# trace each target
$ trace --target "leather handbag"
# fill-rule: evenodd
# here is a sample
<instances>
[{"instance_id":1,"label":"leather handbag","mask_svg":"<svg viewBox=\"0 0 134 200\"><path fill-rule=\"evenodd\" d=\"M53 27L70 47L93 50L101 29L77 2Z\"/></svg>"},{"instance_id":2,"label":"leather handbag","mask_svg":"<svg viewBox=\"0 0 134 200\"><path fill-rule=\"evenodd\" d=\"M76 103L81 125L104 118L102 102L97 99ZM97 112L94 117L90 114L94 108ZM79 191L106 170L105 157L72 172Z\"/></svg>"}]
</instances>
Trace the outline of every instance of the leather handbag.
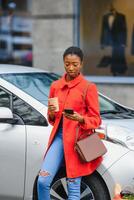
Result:
<instances>
[{"instance_id":1,"label":"leather handbag","mask_svg":"<svg viewBox=\"0 0 134 200\"><path fill-rule=\"evenodd\" d=\"M107 152L107 150L105 146L101 140L97 133L93 133L84 138L76 141L75 145L75 149L77 152L80 158L83 162L89 162L103 155Z\"/></svg>"},{"instance_id":2,"label":"leather handbag","mask_svg":"<svg viewBox=\"0 0 134 200\"><path fill-rule=\"evenodd\" d=\"M81 160L81 161L85 162L89 162L103 155L107 152L107 150L105 146L98 135L98 134L94 132L95 133L87 134L87 131L86 133L81 135L82 136L84 136L84 138L78 138L79 126L77 126L76 131L75 148L75 150L78 154ZM83 102L85 101L85 98L89 84L88 82L88 84L85 90L84 89Z\"/></svg>"}]
</instances>

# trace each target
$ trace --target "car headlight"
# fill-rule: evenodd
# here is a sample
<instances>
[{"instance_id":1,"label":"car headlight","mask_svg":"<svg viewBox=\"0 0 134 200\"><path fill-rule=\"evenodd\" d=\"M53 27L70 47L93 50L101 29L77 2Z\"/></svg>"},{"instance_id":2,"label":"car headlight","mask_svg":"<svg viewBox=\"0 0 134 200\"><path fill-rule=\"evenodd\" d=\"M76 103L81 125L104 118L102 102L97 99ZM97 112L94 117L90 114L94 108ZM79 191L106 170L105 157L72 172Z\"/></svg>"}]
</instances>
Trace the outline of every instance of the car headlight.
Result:
<instances>
[{"instance_id":1,"label":"car headlight","mask_svg":"<svg viewBox=\"0 0 134 200\"><path fill-rule=\"evenodd\" d=\"M98 134L100 138L108 141L114 143L119 144L125 147L131 149L129 150L134 150L134 131L128 128L122 126L110 125L105 125L103 124L102 126L97 129L95 129L95 132L98 133Z\"/></svg>"}]
</instances>

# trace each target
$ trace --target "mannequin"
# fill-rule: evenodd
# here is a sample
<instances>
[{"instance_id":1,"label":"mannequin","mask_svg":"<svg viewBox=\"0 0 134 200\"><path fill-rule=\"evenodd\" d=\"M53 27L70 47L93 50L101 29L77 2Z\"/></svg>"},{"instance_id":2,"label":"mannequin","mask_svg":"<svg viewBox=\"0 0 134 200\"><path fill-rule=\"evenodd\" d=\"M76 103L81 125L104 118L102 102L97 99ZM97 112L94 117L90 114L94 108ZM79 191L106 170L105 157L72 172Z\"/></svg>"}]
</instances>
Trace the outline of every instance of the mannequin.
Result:
<instances>
[{"instance_id":1,"label":"mannequin","mask_svg":"<svg viewBox=\"0 0 134 200\"><path fill-rule=\"evenodd\" d=\"M110 10L108 19L108 23L111 30L112 28L112 26L114 22L116 14L116 10L111 3Z\"/></svg>"},{"instance_id":2,"label":"mannequin","mask_svg":"<svg viewBox=\"0 0 134 200\"><path fill-rule=\"evenodd\" d=\"M101 37L100 41L101 45L101 48L104 48L110 46L112 47L111 63L111 71L114 76L121 75L125 73L127 69L127 66L125 56L125 51L127 36L127 32L125 15L121 13L117 12L112 3L110 6L109 12L103 16L102 23Z\"/></svg>"}]
</instances>

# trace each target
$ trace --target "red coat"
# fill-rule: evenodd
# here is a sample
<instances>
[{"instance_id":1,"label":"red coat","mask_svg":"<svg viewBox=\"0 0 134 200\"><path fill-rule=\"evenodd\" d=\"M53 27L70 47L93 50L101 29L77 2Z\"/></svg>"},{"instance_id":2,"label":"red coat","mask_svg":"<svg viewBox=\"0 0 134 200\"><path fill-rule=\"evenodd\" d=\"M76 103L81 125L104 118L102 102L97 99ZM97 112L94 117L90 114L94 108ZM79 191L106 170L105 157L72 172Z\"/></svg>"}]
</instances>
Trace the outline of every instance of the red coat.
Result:
<instances>
[{"instance_id":1,"label":"red coat","mask_svg":"<svg viewBox=\"0 0 134 200\"><path fill-rule=\"evenodd\" d=\"M49 122L53 125L53 128L49 139L48 148L49 148L52 142L57 131L57 130L64 108L71 108L75 111L83 115L84 117L85 122L84 124L80 124L79 135L81 135L84 131L88 131L88 133L92 133L92 129L96 128L100 125L101 121L100 115L99 112L99 107L97 90L95 84L91 83L90 84L88 88L87 93L85 100L85 102L83 102L83 95L84 89L87 85L87 81L84 78L81 74L73 80L68 82L65 81L65 75L60 79L56 81L53 82L50 89L50 93L49 97L58 97L60 110L55 115L55 121L51 121L49 118L49 111L48 114L48 118ZM67 177L72 178L91 174L100 164L102 160L102 156L93 161L88 163L82 163L74 149L75 140L76 134L76 127L79 123L76 121L71 120L64 117L63 120L63 136L64 154L65 158L66 168Z\"/></svg>"}]
</instances>

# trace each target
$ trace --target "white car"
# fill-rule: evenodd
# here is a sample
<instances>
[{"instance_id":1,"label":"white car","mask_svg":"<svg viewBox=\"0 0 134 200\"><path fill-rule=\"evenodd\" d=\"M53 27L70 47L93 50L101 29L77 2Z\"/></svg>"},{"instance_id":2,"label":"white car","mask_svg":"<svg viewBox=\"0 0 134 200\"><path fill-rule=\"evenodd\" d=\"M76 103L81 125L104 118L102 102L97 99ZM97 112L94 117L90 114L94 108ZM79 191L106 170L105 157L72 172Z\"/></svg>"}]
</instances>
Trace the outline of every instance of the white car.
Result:
<instances>
[{"instance_id":1,"label":"white car","mask_svg":"<svg viewBox=\"0 0 134 200\"><path fill-rule=\"evenodd\" d=\"M37 200L37 189L36 184L38 175L46 148L51 129L52 128L47 121L47 101L50 84L59 77L58 75L35 68L7 65L0 65L0 199L3 200L31 200L29 199ZM134 155L133 146L134 126L134 111L121 106L100 94L99 98L100 102L101 112L103 120L103 125L106 131L106 136L103 129L96 130L104 137L104 142L108 150L104 157L102 164L92 175L83 177L81 187L81 200L109 200L113 198L114 188L115 184L118 183L123 187L132 183L134 178ZM54 180L51 187L51 199L56 200L62 200L67 199L67 189L64 166L62 166ZM132 125L132 130L128 129L131 127ZM115 117L115 111L117 115Z\"/></svg>"}]
</instances>

